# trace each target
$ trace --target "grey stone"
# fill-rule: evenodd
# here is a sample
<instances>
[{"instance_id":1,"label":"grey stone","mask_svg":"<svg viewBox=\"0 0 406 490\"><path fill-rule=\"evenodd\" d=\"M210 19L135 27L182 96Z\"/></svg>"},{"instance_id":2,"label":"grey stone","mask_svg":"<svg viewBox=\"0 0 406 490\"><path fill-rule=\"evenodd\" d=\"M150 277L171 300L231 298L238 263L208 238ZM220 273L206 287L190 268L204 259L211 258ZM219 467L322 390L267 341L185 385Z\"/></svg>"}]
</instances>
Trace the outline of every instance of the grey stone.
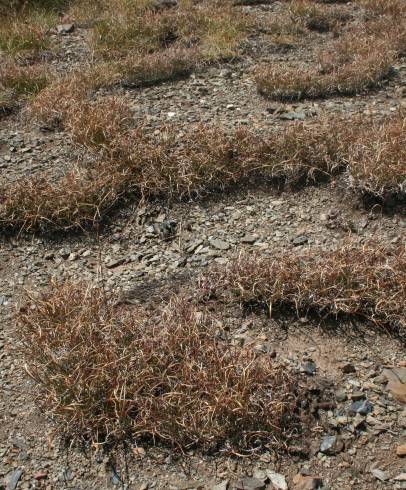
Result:
<instances>
[{"instance_id":1,"label":"grey stone","mask_svg":"<svg viewBox=\"0 0 406 490\"><path fill-rule=\"evenodd\" d=\"M247 234L245 236L241 238L241 243L250 244L251 244L255 243L256 239L253 235Z\"/></svg>"},{"instance_id":2,"label":"grey stone","mask_svg":"<svg viewBox=\"0 0 406 490\"><path fill-rule=\"evenodd\" d=\"M292 239L292 242L294 246L298 246L303 245L307 243L308 243L308 238L304 235L300 235Z\"/></svg>"},{"instance_id":3,"label":"grey stone","mask_svg":"<svg viewBox=\"0 0 406 490\"><path fill-rule=\"evenodd\" d=\"M335 393L336 400L339 402L342 402L347 400L347 393L344 391L343 391L340 390Z\"/></svg>"},{"instance_id":4,"label":"grey stone","mask_svg":"<svg viewBox=\"0 0 406 490\"><path fill-rule=\"evenodd\" d=\"M387 481L389 478L385 472L379 469L372 469L371 472L373 476L377 479L381 481Z\"/></svg>"},{"instance_id":5,"label":"grey stone","mask_svg":"<svg viewBox=\"0 0 406 490\"><path fill-rule=\"evenodd\" d=\"M63 34L61 35L72 33L74 30L74 24L70 23L64 23L66 24L61 24L57 25L56 29L58 33L59 34Z\"/></svg>"},{"instance_id":6,"label":"grey stone","mask_svg":"<svg viewBox=\"0 0 406 490\"><path fill-rule=\"evenodd\" d=\"M333 455L341 451L342 450L342 446L341 441L338 440L337 436L333 435L331 436L325 436L321 439L320 444L320 449L319 447L320 452L325 453L323 454Z\"/></svg>"},{"instance_id":7,"label":"grey stone","mask_svg":"<svg viewBox=\"0 0 406 490\"><path fill-rule=\"evenodd\" d=\"M274 488L278 490L288 490L288 486L285 478L282 474L274 472L270 470L267 470L267 474Z\"/></svg>"},{"instance_id":8,"label":"grey stone","mask_svg":"<svg viewBox=\"0 0 406 490\"><path fill-rule=\"evenodd\" d=\"M6 489L9 490L15 490L22 476L23 472L22 470L18 469L11 474L11 475L8 481Z\"/></svg>"},{"instance_id":9,"label":"grey stone","mask_svg":"<svg viewBox=\"0 0 406 490\"><path fill-rule=\"evenodd\" d=\"M250 477L243 477L236 482L235 487L238 490L263 490L265 487L265 483L262 481L256 478Z\"/></svg>"},{"instance_id":10,"label":"grey stone","mask_svg":"<svg viewBox=\"0 0 406 490\"><path fill-rule=\"evenodd\" d=\"M373 411L373 405L367 400L362 400L354 402L350 405L349 410L348 410L350 414L354 414L367 415Z\"/></svg>"},{"instance_id":11,"label":"grey stone","mask_svg":"<svg viewBox=\"0 0 406 490\"><path fill-rule=\"evenodd\" d=\"M230 247L230 244L220 239L211 239L210 242L211 246L219 250L227 251Z\"/></svg>"}]
</instances>

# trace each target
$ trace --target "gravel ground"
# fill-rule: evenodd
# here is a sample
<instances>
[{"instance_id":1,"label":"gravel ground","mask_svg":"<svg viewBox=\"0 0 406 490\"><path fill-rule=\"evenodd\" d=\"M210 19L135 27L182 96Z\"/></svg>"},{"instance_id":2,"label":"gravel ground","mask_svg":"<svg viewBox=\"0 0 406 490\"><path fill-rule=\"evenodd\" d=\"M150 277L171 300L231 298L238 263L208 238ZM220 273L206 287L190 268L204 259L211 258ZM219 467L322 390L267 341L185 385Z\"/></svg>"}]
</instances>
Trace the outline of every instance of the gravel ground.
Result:
<instances>
[{"instance_id":1,"label":"gravel ground","mask_svg":"<svg viewBox=\"0 0 406 490\"><path fill-rule=\"evenodd\" d=\"M172 204L133 205L120 212L100 233L47 237L1 237L0 248L0 488L88 489L127 488L133 489L166 488L182 490L204 488L223 490L230 488L256 490L287 487L299 490L321 487L334 490L392 488L406 488L406 459L400 456L406 445L406 367L404 340L357 323L332 323L290 318L271 320L255 313L243 318L240 312L228 312L225 317L236 343L253 342L259 350L273 351L278 358L287 359L297 371L298 383L304 382L319 395L318 411L320 419L305 442L302 454L277 456L265 453L258 458L208 457L194 451L181 455L164 448L119 447L108 452L98 448L73 448L55 433L55 426L37 409L36 398L41 395L24 370L12 314L25 288L39 291L48 286L50 277L101 280L109 290L120 292L128 303L148 301L155 306L178 288L193 290L196 278L213 263L222 264L243 252L271 255L280 252L333 249L350 240L361 243L370 240L400 245L406 238L404 208L385 214L378 208L367 208L347 190L344 178L326 184L279 192L262 182L196 201ZM262 132L296 120L308 120L320 114L389 114L406 105L406 63L396 65L396 76L379 90L359 96L288 104L267 101L255 92L250 70L259 61L312 63L315 48L329 35L314 34L293 50L278 50L260 31L249 40L240 59L199 71L187 79L143 89L118 88L114 91L127 99L136 120L145 121L152 130L163 123L185 126L198 121L220 124L230 129L241 124ZM64 132L46 132L28 123L21 114L0 120L0 183L47 170L56 177L82 159ZM85 63L87 52L83 44L89 33L84 27L77 27L73 33L56 39L61 51L51 62L62 72ZM396 399L386 386L387 378L396 375L404 389L404 399ZM267 19L280 5L253 7L259 17ZM358 13L348 6L354 16Z\"/></svg>"}]
</instances>

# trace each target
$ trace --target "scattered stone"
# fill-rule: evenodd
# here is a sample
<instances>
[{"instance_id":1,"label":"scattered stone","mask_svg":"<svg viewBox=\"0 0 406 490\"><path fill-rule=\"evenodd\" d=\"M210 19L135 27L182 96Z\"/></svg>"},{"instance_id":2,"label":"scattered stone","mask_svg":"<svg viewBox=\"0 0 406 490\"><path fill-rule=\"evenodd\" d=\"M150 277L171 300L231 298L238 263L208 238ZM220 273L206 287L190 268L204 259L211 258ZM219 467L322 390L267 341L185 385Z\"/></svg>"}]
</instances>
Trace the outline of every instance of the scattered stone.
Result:
<instances>
[{"instance_id":1,"label":"scattered stone","mask_svg":"<svg viewBox=\"0 0 406 490\"><path fill-rule=\"evenodd\" d=\"M23 472L22 470L18 469L13 472L10 477L7 484L6 490L15 490L22 476Z\"/></svg>"},{"instance_id":2,"label":"scattered stone","mask_svg":"<svg viewBox=\"0 0 406 490\"><path fill-rule=\"evenodd\" d=\"M402 473L398 475L394 478L395 481L399 481L404 482L406 481L406 473Z\"/></svg>"},{"instance_id":3,"label":"scattered stone","mask_svg":"<svg viewBox=\"0 0 406 490\"><path fill-rule=\"evenodd\" d=\"M352 364L349 363L342 366L342 372L346 374L355 373L356 371L355 366Z\"/></svg>"},{"instance_id":4,"label":"scattered stone","mask_svg":"<svg viewBox=\"0 0 406 490\"><path fill-rule=\"evenodd\" d=\"M117 267L121 265L125 262L125 258L123 257L121 258L109 261L106 265L106 266L108 269L112 269Z\"/></svg>"},{"instance_id":5,"label":"scattered stone","mask_svg":"<svg viewBox=\"0 0 406 490\"><path fill-rule=\"evenodd\" d=\"M225 251L229 249L230 248L230 244L227 242L220 239L211 239L210 241L209 239L211 246L219 250Z\"/></svg>"},{"instance_id":6,"label":"scattered stone","mask_svg":"<svg viewBox=\"0 0 406 490\"><path fill-rule=\"evenodd\" d=\"M241 238L241 243L250 244L251 244L255 243L256 239L253 235L247 234L245 236Z\"/></svg>"},{"instance_id":7,"label":"scattered stone","mask_svg":"<svg viewBox=\"0 0 406 490\"><path fill-rule=\"evenodd\" d=\"M305 244L308 243L308 238L304 235L300 235L292 239L292 242L294 246L300 246Z\"/></svg>"},{"instance_id":8,"label":"scattered stone","mask_svg":"<svg viewBox=\"0 0 406 490\"><path fill-rule=\"evenodd\" d=\"M305 476L300 474L294 475L293 482L294 490L316 490L322 488L323 482L321 478L313 476Z\"/></svg>"},{"instance_id":9,"label":"scattered stone","mask_svg":"<svg viewBox=\"0 0 406 490\"><path fill-rule=\"evenodd\" d=\"M203 489L205 485L204 484L204 483L200 481L188 480L174 479L169 483L169 488L172 490L194 490Z\"/></svg>"},{"instance_id":10,"label":"scattered stone","mask_svg":"<svg viewBox=\"0 0 406 490\"><path fill-rule=\"evenodd\" d=\"M288 490L288 486L285 478L282 474L274 472L270 470L267 470L267 474L274 488L278 490Z\"/></svg>"},{"instance_id":11,"label":"scattered stone","mask_svg":"<svg viewBox=\"0 0 406 490\"><path fill-rule=\"evenodd\" d=\"M69 34L73 32L75 27L74 24L70 23L65 23L67 24L60 24L56 26L57 33L63 35Z\"/></svg>"},{"instance_id":12,"label":"scattered stone","mask_svg":"<svg viewBox=\"0 0 406 490\"><path fill-rule=\"evenodd\" d=\"M347 393L344 391L337 391L335 394L336 400L339 402L343 402L347 400Z\"/></svg>"},{"instance_id":13,"label":"scattered stone","mask_svg":"<svg viewBox=\"0 0 406 490\"><path fill-rule=\"evenodd\" d=\"M387 481L389 478L385 472L379 469L372 469L371 472L373 476L377 479L381 481Z\"/></svg>"},{"instance_id":14,"label":"scattered stone","mask_svg":"<svg viewBox=\"0 0 406 490\"><path fill-rule=\"evenodd\" d=\"M396 451L396 455L400 457L405 457L406 455L406 444L402 444L404 445L397 446Z\"/></svg>"},{"instance_id":15,"label":"scattered stone","mask_svg":"<svg viewBox=\"0 0 406 490\"><path fill-rule=\"evenodd\" d=\"M364 392L358 391L356 391L351 394L351 399L355 401L364 400L366 398L366 394Z\"/></svg>"},{"instance_id":16,"label":"scattered stone","mask_svg":"<svg viewBox=\"0 0 406 490\"><path fill-rule=\"evenodd\" d=\"M349 413L354 415L357 414L363 415L367 415L372 412L374 407L373 406L368 400L361 400L359 401L353 402L349 408Z\"/></svg>"},{"instance_id":17,"label":"scattered stone","mask_svg":"<svg viewBox=\"0 0 406 490\"><path fill-rule=\"evenodd\" d=\"M250 477L243 477L236 482L235 487L238 490L263 490L266 486L264 482L256 478Z\"/></svg>"},{"instance_id":18,"label":"scattered stone","mask_svg":"<svg viewBox=\"0 0 406 490\"><path fill-rule=\"evenodd\" d=\"M325 436L321 439L320 446L319 450L324 454L329 455L333 455L337 454L343 450L344 449L344 445L342 440L337 437L338 436L332 435L334 436Z\"/></svg>"},{"instance_id":19,"label":"scattered stone","mask_svg":"<svg viewBox=\"0 0 406 490\"><path fill-rule=\"evenodd\" d=\"M312 361L308 361L304 363L303 362L301 369L301 371L308 375L314 375L317 369L316 364Z\"/></svg>"},{"instance_id":20,"label":"scattered stone","mask_svg":"<svg viewBox=\"0 0 406 490\"><path fill-rule=\"evenodd\" d=\"M46 479L48 475L47 472L43 471L45 472L38 472L33 475L34 479L37 480L41 480Z\"/></svg>"}]
</instances>

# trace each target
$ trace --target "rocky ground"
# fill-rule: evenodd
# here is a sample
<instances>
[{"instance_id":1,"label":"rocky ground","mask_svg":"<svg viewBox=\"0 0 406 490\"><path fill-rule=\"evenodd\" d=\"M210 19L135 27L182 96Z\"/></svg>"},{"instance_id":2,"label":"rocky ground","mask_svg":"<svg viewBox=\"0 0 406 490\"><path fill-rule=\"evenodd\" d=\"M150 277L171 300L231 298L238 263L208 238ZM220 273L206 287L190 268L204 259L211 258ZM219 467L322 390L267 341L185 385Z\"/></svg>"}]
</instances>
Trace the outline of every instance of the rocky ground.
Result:
<instances>
[{"instance_id":1,"label":"rocky ground","mask_svg":"<svg viewBox=\"0 0 406 490\"><path fill-rule=\"evenodd\" d=\"M262 454L257 457L205 456L195 451L182 455L164 448L120 447L109 452L96 448L73 448L55 433L55 426L38 410L35 398L40 395L23 368L12 312L21 300L24 287L38 291L47 286L51 277L102 280L108 289L119 292L127 302L149 301L152 308L177 288L191 288L199 274L213 263L223 264L243 251L269 255L290 250L333 249L345 242L375 240L387 243L402 243L406 235L404 208L385 213L378 207L368 208L346 188L346 182L340 178L333 182L297 190L277 191L263 183L192 202L176 203L134 204L121 212L98 233L47 237L20 236L0 239L0 488L13 489L164 488L185 490L198 488L254 490L277 488L345 490L349 489L406 488L406 361L403 339L358 323L333 323L291 318L271 320L254 313L244 318L236 313L231 323L235 342L250 342L290 362L297 373L298 383L306 382L316 395L318 420L298 454ZM260 31L249 40L241 60L201 70L187 79L144 89L121 88L117 91L127 99L136 119L146 119L150 128L165 123L215 122L230 127L243 124L261 131L296 120L307 120L321 113L389 114L406 104L406 64L399 62L394 78L377 91L359 96L289 104L266 101L257 94L250 75L252 66L260 60L312 62L312 50L328 35L317 34L291 50L277 50ZM0 181L4 182L47 169L57 175L82 158L65 133L47 132L26 122L24 114L5 117L0 122ZM81 62L86 28L78 26L72 33L57 39L62 50L53 62L61 71ZM271 15L275 6L252 7L259 16Z\"/></svg>"}]
</instances>

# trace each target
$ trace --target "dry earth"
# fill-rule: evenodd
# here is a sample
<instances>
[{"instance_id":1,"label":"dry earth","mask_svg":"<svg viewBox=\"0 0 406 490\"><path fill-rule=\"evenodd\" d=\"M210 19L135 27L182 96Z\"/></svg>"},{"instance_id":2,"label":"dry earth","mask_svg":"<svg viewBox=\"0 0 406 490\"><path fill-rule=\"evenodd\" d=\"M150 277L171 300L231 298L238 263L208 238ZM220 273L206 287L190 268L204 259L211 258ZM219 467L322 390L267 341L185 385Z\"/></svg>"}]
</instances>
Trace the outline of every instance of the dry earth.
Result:
<instances>
[{"instance_id":1,"label":"dry earth","mask_svg":"<svg viewBox=\"0 0 406 490\"><path fill-rule=\"evenodd\" d=\"M0 488L93 489L115 488L144 489L151 488L192 489L196 488L241 489L283 488L269 482L273 471L285 476L289 488L306 489L293 478L299 473L320 478L324 489L338 490L387 488L406 489L406 460L396 455L397 447L406 444L406 404L395 399L385 385L385 369L401 368L397 372L406 388L405 339L388 332L379 332L355 321L338 322L288 318L270 319L259 313L224 313L236 343L253 342L257 349L275 352L275 356L288 359L297 371L298 384L306 380L320 396L320 420L306 437L304 454L294 455L264 453L251 458L223 455L205 456L194 450L183 455L162 447L149 448L119 447L110 451L93 448L81 449L55 435L55 425L40 412L35 401L38 390L25 373L12 318L24 288L40 290L48 285L50 277L101 280L108 289L120 292L127 303L146 302L153 308L176 289L192 289L199 274L213 263L222 264L246 250L269 256L276 251L332 249L351 240L361 243L371 239L394 244L403 244L406 234L405 207L383 211L380 206L368 207L347 189L344 177L334 181L301 189L277 191L263 182L214 195L196 202L134 204L121 211L98 233L45 237L33 236L1 237L0 250ZM177 123L186 128L192 121L215 122L230 127L241 125L260 131L287 124L292 120L308 120L324 112L328 114L389 114L406 105L406 64L400 59L395 76L380 89L360 96L290 103L269 102L256 92L250 70L260 60L296 63L300 61L312 63L313 50L331 34L314 34L295 49L277 49L263 33L258 32L247 41L242 58L198 71L189 78L142 89L115 88L128 102L136 119L146 117L150 130L164 123ZM0 180L5 182L49 168L57 175L82 157L64 132L50 132L26 122L21 113L2 118L0 125ZM55 37L62 50L52 62L62 72L82 62L86 29L78 25L70 35ZM245 7L265 18L284 6L276 4ZM371 413L354 416L348 409L356 401L368 399ZM172 219L176 233L168 237L164 229ZM349 4L347 10L356 16L356 9Z\"/></svg>"}]
</instances>

